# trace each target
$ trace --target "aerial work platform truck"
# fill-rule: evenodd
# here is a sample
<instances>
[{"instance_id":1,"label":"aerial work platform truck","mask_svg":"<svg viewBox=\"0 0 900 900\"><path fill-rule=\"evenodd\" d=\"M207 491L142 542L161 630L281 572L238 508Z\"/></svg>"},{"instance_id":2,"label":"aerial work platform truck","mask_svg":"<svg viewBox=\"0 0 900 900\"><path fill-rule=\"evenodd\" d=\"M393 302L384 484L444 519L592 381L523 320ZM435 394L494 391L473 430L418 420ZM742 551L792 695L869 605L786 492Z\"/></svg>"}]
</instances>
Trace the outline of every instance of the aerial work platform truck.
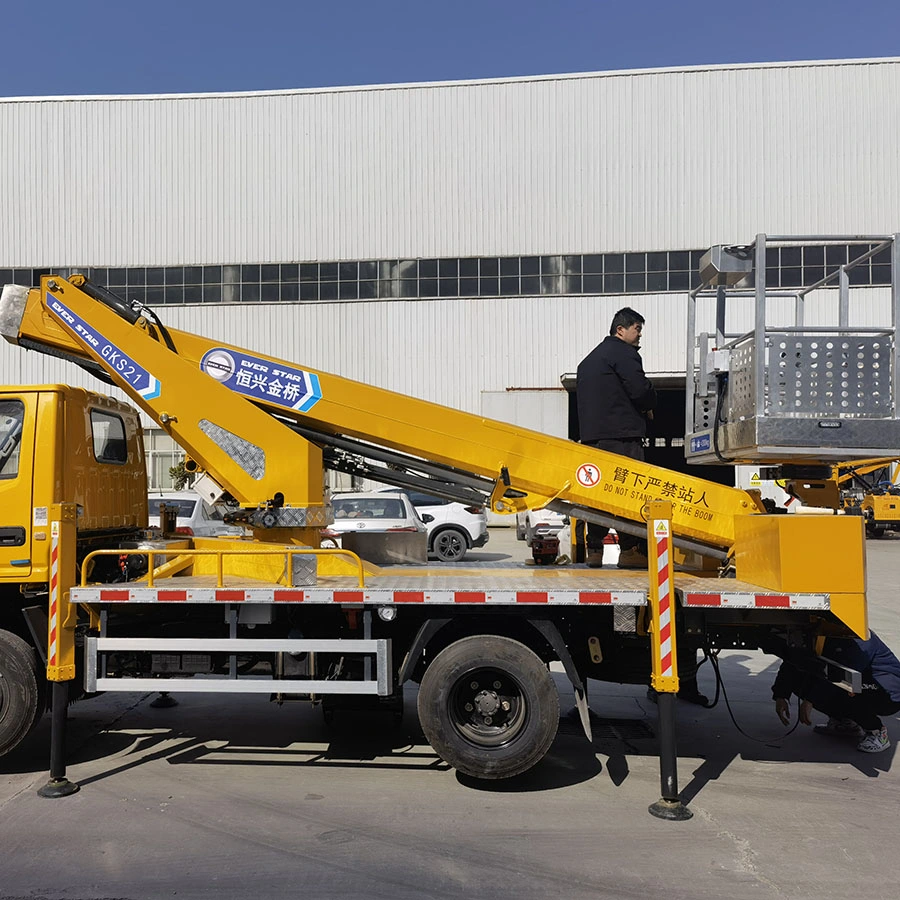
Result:
<instances>
[{"instance_id":1,"label":"aerial work platform truck","mask_svg":"<svg viewBox=\"0 0 900 900\"><path fill-rule=\"evenodd\" d=\"M167 326L151 309L136 307L78 274L43 276L38 287L6 285L0 300L0 331L9 343L69 360L124 393L183 448L197 488L209 502L227 500L245 538L201 538L147 532L146 475L137 411L127 404L81 389L55 385L0 387L0 753L19 744L45 708L45 673L53 689L53 752L48 793L67 794L62 739L67 699L104 691L233 692L325 702L344 696L369 697L396 710L405 682L417 682L420 725L436 752L461 772L480 778L507 778L540 762L557 734L560 699L547 666L559 661L574 688L582 723L590 737L586 681L650 684L660 692L662 754L674 764L673 696L678 687L677 653L765 647L773 640L812 647L823 634L867 635L863 520L851 515L794 516L769 512L757 494L438 405ZM764 285L766 236L745 247L714 248L704 257L703 286L691 296L688 343L688 460L783 465L782 478L808 479L831 460L896 455L900 432L897 404L897 287L889 288L889 326L851 330L842 274L836 325L769 324L766 308L784 310L784 298ZM322 549L319 534L331 521L325 467L505 513L541 507L650 538L650 572L603 571L579 566L484 568L374 565L348 550ZM852 375L862 397L861 362L880 361L878 402L826 403ZM790 377L810 379L807 357L834 351L798 405L782 399L798 388L777 360L790 358ZM674 765L663 770L663 812L679 813ZM735 316L740 335L725 331L728 291L749 295ZM854 238L892 254L894 274L900 271L894 237Z\"/></svg>"}]
</instances>

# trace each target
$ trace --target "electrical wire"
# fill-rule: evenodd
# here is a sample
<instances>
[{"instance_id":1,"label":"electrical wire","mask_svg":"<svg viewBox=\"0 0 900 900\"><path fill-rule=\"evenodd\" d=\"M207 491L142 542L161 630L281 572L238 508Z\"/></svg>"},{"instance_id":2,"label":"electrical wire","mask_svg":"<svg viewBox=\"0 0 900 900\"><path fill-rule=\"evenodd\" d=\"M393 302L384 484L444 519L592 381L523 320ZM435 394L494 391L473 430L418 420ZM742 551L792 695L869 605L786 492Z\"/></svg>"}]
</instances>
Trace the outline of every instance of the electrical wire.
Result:
<instances>
[{"instance_id":1,"label":"electrical wire","mask_svg":"<svg viewBox=\"0 0 900 900\"><path fill-rule=\"evenodd\" d=\"M783 735L763 739L751 735L740 726L731 707L720 671L718 658L720 650L713 651L707 646L703 648L705 656L703 662L709 659L716 678L716 694L712 703L707 704L707 708L712 708L717 704L720 692L725 704L732 722L739 733L756 743L769 744L783 740L795 731L800 722L799 713L800 700L798 697L798 713L794 723Z\"/></svg>"},{"instance_id":2,"label":"electrical wire","mask_svg":"<svg viewBox=\"0 0 900 900\"><path fill-rule=\"evenodd\" d=\"M719 461L727 463L731 461L725 458L720 451L719 438L720 427L727 422L724 416L724 405L726 397L726 390L728 382L728 375L720 372L717 376L716 407L713 426L713 447L715 455Z\"/></svg>"}]
</instances>

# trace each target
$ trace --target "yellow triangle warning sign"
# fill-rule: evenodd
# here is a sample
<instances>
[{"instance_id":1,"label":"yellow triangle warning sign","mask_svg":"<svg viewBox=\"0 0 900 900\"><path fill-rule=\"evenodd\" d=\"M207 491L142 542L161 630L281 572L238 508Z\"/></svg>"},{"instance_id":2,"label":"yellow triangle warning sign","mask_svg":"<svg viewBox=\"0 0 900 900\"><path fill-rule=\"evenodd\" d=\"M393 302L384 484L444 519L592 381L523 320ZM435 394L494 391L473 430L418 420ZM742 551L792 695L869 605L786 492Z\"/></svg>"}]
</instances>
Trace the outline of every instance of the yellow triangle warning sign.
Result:
<instances>
[{"instance_id":1,"label":"yellow triangle warning sign","mask_svg":"<svg viewBox=\"0 0 900 900\"><path fill-rule=\"evenodd\" d=\"M656 520L654 526L654 533L656 537L669 537L669 522L666 520Z\"/></svg>"},{"instance_id":2,"label":"yellow triangle warning sign","mask_svg":"<svg viewBox=\"0 0 900 900\"><path fill-rule=\"evenodd\" d=\"M761 479L759 473L755 472L751 477L750 482L751 486L757 486L761 484Z\"/></svg>"}]
</instances>

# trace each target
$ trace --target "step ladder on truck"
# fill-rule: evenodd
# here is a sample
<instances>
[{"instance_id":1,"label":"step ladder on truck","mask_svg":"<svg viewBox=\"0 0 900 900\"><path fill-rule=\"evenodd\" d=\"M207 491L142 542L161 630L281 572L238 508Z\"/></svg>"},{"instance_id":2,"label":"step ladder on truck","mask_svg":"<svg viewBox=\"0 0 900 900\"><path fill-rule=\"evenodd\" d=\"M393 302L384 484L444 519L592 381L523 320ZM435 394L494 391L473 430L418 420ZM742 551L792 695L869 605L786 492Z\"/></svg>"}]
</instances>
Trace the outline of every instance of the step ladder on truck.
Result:
<instances>
[{"instance_id":1,"label":"step ladder on truck","mask_svg":"<svg viewBox=\"0 0 900 900\"><path fill-rule=\"evenodd\" d=\"M46 656L47 677L54 688L50 795L68 794L63 745L70 682L89 692L147 690L259 693L329 702L341 696L367 696L395 705L406 680L419 682L418 710L425 737L447 762L475 778L505 778L527 771L545 755L557 732L559 700L547 664L562 662L589 738L586 680L651 684L660 693L661 797L650 811L671 819L690 815L678 798L672 701L677 688L677 642L686 650L766 646L773 638L811 646L822 633L867 634L864 537L859 517L769 515L757 495L368 385L165 326L150 309L135 307L80 276L48 276L36 288L7 285L0 300L0 332L12 344L68 359L124 392L185 449L198 489L210 502L228 496L250 536L244 539L145 536L146 503L123 491L92 497L64 452L48 452L38 472L35 435L80 422L95 443L90 465L115 456L121 475L144 492L139 434L125 405L62 386L5 387L0 394L0 417L12 475L0 486L22 509L2 526L11 543L0 556L4 633L15 639L16 676L30 688L37 680L22 643ZM772 297L752 260L765 258L765 236L739 253L711 251L689 318L695 411L686 456L707 461L706 443L718 461L814 466L838 453L821 436L842 438L841 458L882 456L898 443L897 379L878 386L887 398L875 408L783 409L775 402L786 390L767 367L777 335L760 315ZM352 552L320 549L319 533L331 520L322 476L326 467L506 513L542 507L651 538L650 573L515 566L505 569L378 567ZM738 343L724 332L732 261L741 256L741 281L756 274L754 319ZM753 385L754 415L758 448L736 425L734 402L746 403L747 382ZM896 289L892 288L892 325L878 332L886 367L896 374ZM841 318L828 340L858 340L871 348L872 332L850 329ZM40 690L33 688L34 699L5 748L9 749L39 714ZM695 328L705 305L715 314L715 347ZM787 332L803 351L809 337L802 325ZM808 331L824 341L819 324Z\"/></svg>"}]
</instances>

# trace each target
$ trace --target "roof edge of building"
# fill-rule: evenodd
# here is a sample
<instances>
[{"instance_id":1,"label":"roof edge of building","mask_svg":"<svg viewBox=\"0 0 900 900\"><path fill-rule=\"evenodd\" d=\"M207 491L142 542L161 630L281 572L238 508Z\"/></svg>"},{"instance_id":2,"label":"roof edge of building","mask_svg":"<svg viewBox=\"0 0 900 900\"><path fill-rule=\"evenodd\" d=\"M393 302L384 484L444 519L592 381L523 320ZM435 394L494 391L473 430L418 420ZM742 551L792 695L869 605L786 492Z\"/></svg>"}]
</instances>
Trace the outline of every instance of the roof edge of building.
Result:
<instances>
[{"instance_id":1,"label":"roof edge of building","mask_svg":"<svg viewBox=\"0 0 900 900\"><path fill-rule=\"evenodd\" d=\"M47 95L0 97L0 103L177 100L268 97L380 91L427 89L594 79L665 75L670 74L694 74L715 71L803 68L900 64L900 57L876 57L815 60L781 61L750 63L724 63L648 68L607 70L537 75L524 75L477 79L467 79L425 82L405 82L365 85L345 85L248 91L220 91L161 94L113 94Z\"/></svg>"}]
</instances>

